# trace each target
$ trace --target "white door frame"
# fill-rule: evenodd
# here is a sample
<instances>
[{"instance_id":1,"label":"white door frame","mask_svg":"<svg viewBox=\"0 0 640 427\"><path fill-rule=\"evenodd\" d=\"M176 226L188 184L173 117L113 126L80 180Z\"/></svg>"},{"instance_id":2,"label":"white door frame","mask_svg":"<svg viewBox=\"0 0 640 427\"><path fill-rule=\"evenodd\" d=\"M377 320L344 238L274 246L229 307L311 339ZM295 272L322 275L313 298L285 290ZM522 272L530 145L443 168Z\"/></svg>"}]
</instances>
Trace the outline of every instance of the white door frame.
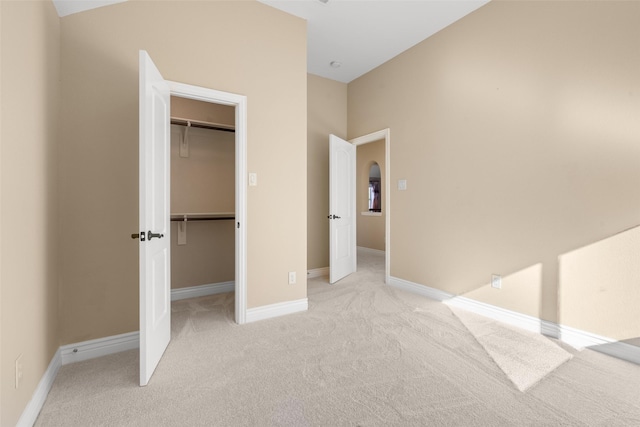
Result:
<instances>
[{"instance_id":1,"label":"white door frame","mask_svg":"<svg viewBox=\"0 0 640 427\"><path fill-rule=\"evenodd\" d=\"M391 203L391 194L390 190L391 186L390 177L391 177L390 170L390 145L391 141L390 136L390 128L381 130L349 140L353 144L357 146L375 142L381 140L385 140L385 165L384 178L385 182L384 189L385 199L384 203L385 217L385 283L388 284L390 283L391 235L391 213L390 209Z\"/></svg>"},{"instance_id":2,"label":"white door frame","mask_svg":"<svg viewBox=\"0 0 640 427\"><path fill-rule=\"evenodd\" d=\"M235 321L239 324L246 324L247 308L247 218L246 158L247 142L247 96L229 93L167 80L171 95L179 97L235 107L235 225L236 229L235 238Z\"/></svg>"}]
</instances>

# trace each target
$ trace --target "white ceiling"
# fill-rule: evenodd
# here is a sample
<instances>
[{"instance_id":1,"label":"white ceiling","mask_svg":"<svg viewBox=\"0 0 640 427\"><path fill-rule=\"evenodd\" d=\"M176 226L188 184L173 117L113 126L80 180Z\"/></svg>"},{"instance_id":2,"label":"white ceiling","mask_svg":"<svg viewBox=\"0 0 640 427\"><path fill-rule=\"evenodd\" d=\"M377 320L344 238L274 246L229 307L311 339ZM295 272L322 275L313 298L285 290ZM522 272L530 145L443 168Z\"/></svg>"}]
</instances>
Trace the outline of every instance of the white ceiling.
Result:
<instances>
[{"instance_id":1,"label":"white ceiling","mask_svg":"<svg viewBox=\"0 0 640 427\"><path fill-rule=\"evenodd\" d=\"M308 72L324 77L347 83L373 69L487 3L488 0L330 0L325 4L319 0L258 0L261 2L307 20L308 32ZM329 66L332 61L342 62L341 67L336 69Z\"/></svg>"},{"instance_id":2,"label":"white ceiling","mask_svg":"<svg viewBox=\"0 0 640 427\"><path fill-rule=\"evenodd\" d=\"M307 20L308 38L307 71L313 74L347 83L375 68L487 3L490 0L330 0L326 3L320 0L257 0L263 3ZM60 17L94 8L122 2L127 0L53 0ZM340 68L333 68L330 64L333 60L341 63Z\"/></svg>"},{"instance_id":3,"label":"white ceiling","mask_svg":"<svg viewBox=\"0 0 640 427\"><path fill-rule=\"evenodd\" d=\"M123 2L128 0L52 0L60 17L61 17L101 7Z\"/></svg>"}]
</instances>

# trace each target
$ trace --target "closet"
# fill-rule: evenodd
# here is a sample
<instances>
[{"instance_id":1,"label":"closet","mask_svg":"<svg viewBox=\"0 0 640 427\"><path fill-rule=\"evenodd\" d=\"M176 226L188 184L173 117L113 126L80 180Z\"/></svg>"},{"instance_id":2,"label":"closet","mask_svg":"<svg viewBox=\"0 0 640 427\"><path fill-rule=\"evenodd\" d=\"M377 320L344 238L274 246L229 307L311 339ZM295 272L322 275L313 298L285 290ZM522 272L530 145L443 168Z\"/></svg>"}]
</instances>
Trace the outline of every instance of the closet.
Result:
<instances>
[{"instance_id":1,"label":"closet","mask_svg":"<svg viewBox=\"0 0 640 427\"><path fill-rule=\"evenodd\" d=\"M232 290L235 277L235 137L234 129L235 119L235 107L208 103L179 97L171 97L171 270L172 296L180 291L186 296L185 290L194 290L206 288L212 293Z\"/></svg>"}]
</instances>

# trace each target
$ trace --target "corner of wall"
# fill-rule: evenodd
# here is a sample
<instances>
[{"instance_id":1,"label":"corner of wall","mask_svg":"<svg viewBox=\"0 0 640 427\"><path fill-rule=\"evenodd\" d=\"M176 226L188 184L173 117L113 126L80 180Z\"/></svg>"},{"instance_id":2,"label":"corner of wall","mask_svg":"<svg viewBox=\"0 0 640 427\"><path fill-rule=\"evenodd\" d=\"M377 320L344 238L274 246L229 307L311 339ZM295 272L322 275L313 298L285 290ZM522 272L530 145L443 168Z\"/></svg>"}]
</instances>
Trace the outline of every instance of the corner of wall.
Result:
<instances>
[{"instance_id":1,"label":"corner of wall","mask_svg":"<svg viewBox=\"0 0 640 427\"><path fill-rule=\"evenodd\" d=\"M0 39L4 41L0 55L1 126L0 143L0 262L2 266L0 280L1 305L0 310L2 329L0 333L0 368L3 381L0 388L0 425L15 425L37 397L41 379L47 371L59 345L58 312L58 212L57 195L58 183L57 168L58 128L60 104L60 20L51 1L31 2L0 2ZM22 356L24 369L20 386L16 387L12 379L15 374L15 360Z\"/></svg>"},{"instance_id":2,"label":"corner of wall","mask_svg":"<svg viewBox=\"0 0 640 427\"><path fill-rule=\"evenodd\" d=\"M307 203L307 270L323 268L329 265L329 230L326 218L329 208L328 204L329 196L329 164L328 141L329 133L346 139L347 134L347 84L320 77L312 74L307 74L307 181L308 194Z\"/></svg>"}]
</instances>

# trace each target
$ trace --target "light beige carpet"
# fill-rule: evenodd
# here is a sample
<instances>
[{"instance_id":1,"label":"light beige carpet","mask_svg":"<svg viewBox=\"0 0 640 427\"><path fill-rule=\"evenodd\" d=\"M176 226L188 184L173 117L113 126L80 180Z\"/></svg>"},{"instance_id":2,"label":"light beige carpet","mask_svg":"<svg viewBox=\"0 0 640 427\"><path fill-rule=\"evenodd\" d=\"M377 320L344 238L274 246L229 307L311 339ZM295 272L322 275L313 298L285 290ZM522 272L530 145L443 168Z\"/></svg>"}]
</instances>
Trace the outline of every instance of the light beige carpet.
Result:
<instances>
[{"instance_id":1,"label":"light beige carpet","mask_svg":"<svg viewBox=\"0 0 640 427\"><path fill-rule=\"evenodd\" d=\"M520 391L525 391L540 381L565 362L571 359L572 355L547 337L502 323L453 306L449 307L506 375Z\"/></svg>"},{"instance_id":2,"label":"light beige carpet","mask_svg":"<svg viewBox=\"0 0 640 427\"><path fill-rule=\"evenodd\" d=\"M173 339L148 386L138 387L138 351L129 351L62 367L36 424L40 426L420 426L640 426L640 367L585 349L524 393L517 390L479 343L446 305L384 285L384 257L360 254L358 273L332 286L324 279L313 279L308 282L309 311L240 326L233 323L233 296L226 294L173 303Z\"/></svg>"}]
</instances>

